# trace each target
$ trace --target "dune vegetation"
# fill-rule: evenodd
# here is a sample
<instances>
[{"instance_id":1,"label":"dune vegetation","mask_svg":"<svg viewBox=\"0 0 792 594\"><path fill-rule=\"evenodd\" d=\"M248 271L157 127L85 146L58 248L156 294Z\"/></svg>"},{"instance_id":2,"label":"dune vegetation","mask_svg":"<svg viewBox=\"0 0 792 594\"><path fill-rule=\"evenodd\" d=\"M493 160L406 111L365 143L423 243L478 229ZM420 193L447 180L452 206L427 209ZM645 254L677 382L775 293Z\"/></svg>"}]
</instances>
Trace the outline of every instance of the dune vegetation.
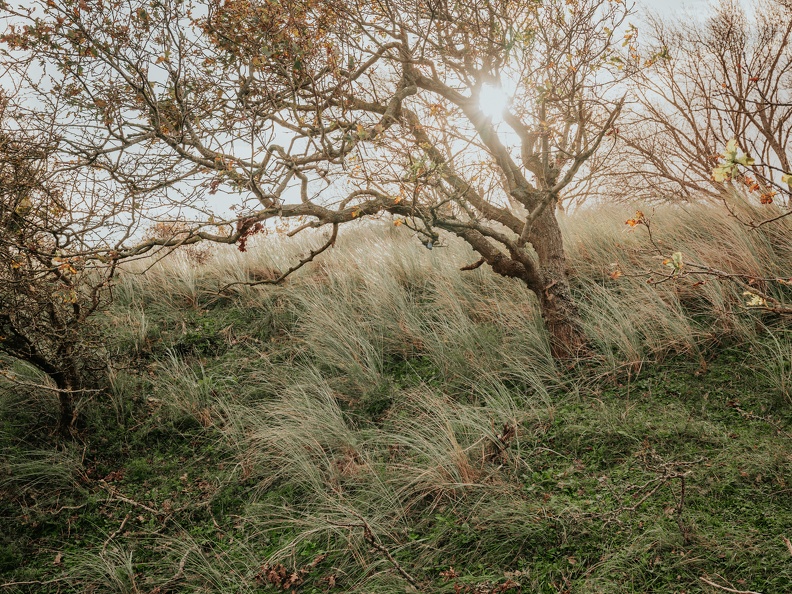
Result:
<instances>
[{"instance_id":1,"label":"dune vegetation","mask_svg":"<svg viewBox=\"0 0 792 594\"><path fill-rule=\"evenodd\" d=\"M724 0L674 15L669 3L579 0L0 0L0 594L350 593L471 594L778 594L792 592L792 75L792 0Z\"/></svg>"},{"instance_id":2,"label":"dune vegetation","mask_svg":"<svg viewBox=\"0 0 792 594\"><path fill-rule=\"evenodd\" d=\"M0 385L0 589L4 592L102 592L163 594L169 592L753 592L776 593L792 591L792 335L781 317L749 303L748 279L786 279L792 266L791 218L751 230L719 207L689 205L642 207L654 244L643 225L625 226L636 207L589 208L562 219L572 284L591 349L574 360L553 358L535 296L521 282L497 276L488 267L459 271L477 257L461 240L425 249L406 228L375 220L344 228L336 247L277 286L226 285L271 277L322 239L307 234L299 245L274 233L256 238L244 254L230 246L181 248L159 260L126 264L114 283L112 304L98 318L111 378L109 392L85 393L74 404L80 415L77 437L65 441L52 433L58 408L42 374L18 362ZM785 303L791 298L788 284L755 280L750 286ZM683 256L686 272L657 283L670 270L654 247ZM694 273L726 269L739 278ZM753 207L737 202L732 207L747 215Z\"/></svg>"}]
</instances>

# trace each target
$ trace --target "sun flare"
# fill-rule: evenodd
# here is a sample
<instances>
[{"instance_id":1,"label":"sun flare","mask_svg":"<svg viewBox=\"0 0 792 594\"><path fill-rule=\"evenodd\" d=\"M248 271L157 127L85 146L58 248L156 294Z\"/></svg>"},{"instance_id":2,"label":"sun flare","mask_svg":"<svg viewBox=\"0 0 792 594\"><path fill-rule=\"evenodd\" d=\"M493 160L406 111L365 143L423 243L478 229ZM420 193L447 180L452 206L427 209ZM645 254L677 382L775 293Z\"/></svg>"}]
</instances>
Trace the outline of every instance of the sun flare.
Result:
<instances>
[{"instance_id":1,"label":"sun flare","mask_svg":"<svg viewBox=\"0 0 792 594\"><path fill-rule=\"evenodd\" d=\"M482 112L496 123L502 121L504 113L509 106L511 100L509 95L503 87L499 85L484 84L481 88L479 99L479 105Z\"/></svg>"}]
</instances>

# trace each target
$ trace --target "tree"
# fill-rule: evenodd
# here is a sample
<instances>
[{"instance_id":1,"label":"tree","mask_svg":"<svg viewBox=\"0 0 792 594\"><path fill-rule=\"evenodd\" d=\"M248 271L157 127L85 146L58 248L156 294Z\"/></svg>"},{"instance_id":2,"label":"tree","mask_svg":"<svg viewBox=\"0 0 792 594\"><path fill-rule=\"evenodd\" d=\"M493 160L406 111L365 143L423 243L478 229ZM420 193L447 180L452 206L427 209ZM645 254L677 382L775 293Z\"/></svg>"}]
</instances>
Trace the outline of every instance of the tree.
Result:
<instances>
[{"instance_id":1,"label":"tree","mask_svg":"<svg viewBox=\"0 0 792 594\"><path fill-rule=\"evenodd\" d=\"M467 242L481 257L497 273L523 281L537 296L556 354L569 356L585 344L567 274L562 237L555 213L557 201L612 128L623 102L614 92L627 57L614 38L628 13L623 3L609 0L418 0L341 1L333 0L209 0L203 3L174 0L51 0L34 3L38 11L9 11L14 25L3 38L11 49L39 59L50 78L36 87L66 96L73 113L62 145L82 165L100 170L130 197L130 208L158 220L191 221L188 236L126 244L116 251L121 257L145 253L154 246L207 240L241 244L272 218L299 219L296 230L330 227L331 235L320 251L333 244L339 225L385 212L416 231L429 249L442 241L440 233L452 233ZM226 234L217 225L228 222L211 203L239 191L234 230Z\"/></svg>"},{"instance_id":2,"label":"tree","mask_svg":"<svg viewBox=\"0 0 792 594\"><path fill-rule=\"evenodd\" d=\"M734 182L766 203L771 203L776 190L781 190L776 201L786 202L782 176L792 168L788 148L792 127L792 51L792 3L760 0L754 6L750 16L739 2L721 2L706 20L699 22L670 22L659 17L649 18L648 28L654 40L648 43L644 58L649 67L637 72L630 84L634 103L625 111L618 146L615 152L617 165L605 183L610 187L640 187L652 198L663 197L687 200L705 198L721 199L725 183ZM712 172L733 150L726 149L731 140L756 161L749 175L723 176Z\"/></svg>"},{"instance_id":3,"label":"tree","mask_svg":"<svg viewBox=\"0 0 792 594\"><path fill-rule=\"evenodd\" d=\"M59 164L54 156L58 145L46 131L32 131L15 117L14 107L7 96L0 94L0 242L0 352L32 365L47 375L55 387L39 386L54 391L59 399L59 430L67 435L75 420L74 397L95 390L104 368L96 330L90 318L105 301L115 266L91 264L93 233L110 212L82 190L80 176ZM8 372L2 372L10 380L16 379Z\"/></svg>"}]
</instances>

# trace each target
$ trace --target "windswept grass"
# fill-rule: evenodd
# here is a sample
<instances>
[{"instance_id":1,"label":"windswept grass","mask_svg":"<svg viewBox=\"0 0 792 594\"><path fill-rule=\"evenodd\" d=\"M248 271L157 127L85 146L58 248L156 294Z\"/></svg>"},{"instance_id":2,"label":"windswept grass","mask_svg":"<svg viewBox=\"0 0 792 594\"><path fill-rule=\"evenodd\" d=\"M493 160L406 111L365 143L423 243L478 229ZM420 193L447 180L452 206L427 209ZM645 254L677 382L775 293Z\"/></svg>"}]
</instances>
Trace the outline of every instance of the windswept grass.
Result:
<instances>
[{"instance_id":1,"label":"windswept grass","mask_svg":"<svg viewBox=\"0 0 792 594\"><path fill-rule=\"evenodd\" d=\"M702 578L732 589L780 592L792 590L792 557L783 539L792 536L792 414L789 337L783 321L746 307L742 284L692 274L654 284L664 272L663 258L679 250L685 261L761 279L788 278L792 262L789 220L751 231L717 209L692 206L648 211L654 245L643 227L624 226L632 211L600 209L568 217L565 231L574 286L593 353L573 367L553 361L533 296L521 284L493 275L486 267L464 273L458 269L477 258L458 241L428 251L403 229L372 221L341 234L336 248L277 287L236 285L220 294L229 283L260 280L288 267L318 236L296 245L271 236L252 242L248 253L219 248L200 266L178 251L149 269L125 269L115 289L116 302L106 317L107 349L113 356L110 394L84 406L90 417L83 448L52 452L30 442L30 418L18 415L22 401L0 385L0 407L19 422L4 424L0 488L7 496L0 517L10 528L0 539L0 574L11 592L230 592L715 592ZM785 285L759 280L764 292L789 300Z\"/></svg>"}]
</instances>

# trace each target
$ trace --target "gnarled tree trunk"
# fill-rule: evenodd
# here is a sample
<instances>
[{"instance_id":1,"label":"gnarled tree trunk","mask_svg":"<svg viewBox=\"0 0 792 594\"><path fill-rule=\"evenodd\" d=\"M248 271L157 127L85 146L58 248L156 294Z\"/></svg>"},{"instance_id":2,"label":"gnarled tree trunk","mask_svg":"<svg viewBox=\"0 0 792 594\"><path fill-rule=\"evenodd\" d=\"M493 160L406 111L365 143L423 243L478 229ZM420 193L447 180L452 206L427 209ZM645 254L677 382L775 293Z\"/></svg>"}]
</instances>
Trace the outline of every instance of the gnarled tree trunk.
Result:
<instances>
[{"instance_id":1,"label":"gnarled tree trunk","mask_svg":"<svg viewBox=\"0 0 792 594\"><path fill-rule=\"evenodd\" d=\"M537 254L540 287L531 287L537 295L542 315L551 339L551 346L554 356L564 358L580 354L586 347L586 339L584 334L578 309L571 294L566 259L561 231L552 208L546 208L536 221L530 240Z\"/></svg>"},{"instance_id":2,"label":"gnarled tree trunk","mask_svg":"<svg viewBox=\"0 0 792 594\"><path fill-rule=\"evenodd\" d=\"M562 359L574 357L586 351L587 344L578 309L572 297L569 281L561 231L552 209L546 209L536 220L535 230L529 239L536 253L536 258L530 257L523 249L507 255L476 230L455 228L454 232L478 252L483 257L473 268L486 261L498 275L521 280L537 297L541 313L550 337L551 350L554 357Z\"/></svg>"}]
</instances>

